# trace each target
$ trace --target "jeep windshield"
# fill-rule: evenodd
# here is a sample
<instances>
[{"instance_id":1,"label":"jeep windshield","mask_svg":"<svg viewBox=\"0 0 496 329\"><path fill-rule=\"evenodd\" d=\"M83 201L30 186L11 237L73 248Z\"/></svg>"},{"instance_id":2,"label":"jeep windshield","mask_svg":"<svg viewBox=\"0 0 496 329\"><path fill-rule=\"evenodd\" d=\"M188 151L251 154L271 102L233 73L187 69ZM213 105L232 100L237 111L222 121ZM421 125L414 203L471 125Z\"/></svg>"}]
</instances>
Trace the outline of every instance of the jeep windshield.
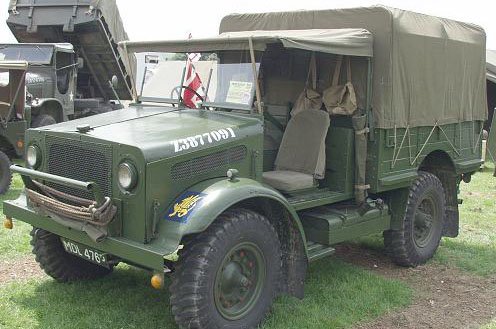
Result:
<instances>
[{"instance_id":1,"label":"jeep windshield","mask_svg":"<svg viewBox=\"0 0 496 329\"><path fill-rule=\"evenodd\" d=\"M249 110L253 108L255 89L253 66L248 51L225 51L221 52L199 53L136 53L137 65L137 90L140 101L176 104L191 108L207 107L214 109L230 109ZM258 75L259 60L255 64ZM151 62L149 58L155 58Z\"/></svg>"},{"instance_id":2,"label":"jeep windshield","mask_svg":"<svg viewBox=\"0 0 496 329\"><path fill-rule=\"evenodd\" d=\"M0 61L11 61L24 60L32 64L50 64L52 59L53 51L53 46L35 45L18 45L15 44L11 45L0 45Z\"/></svg>"}]
</instances>

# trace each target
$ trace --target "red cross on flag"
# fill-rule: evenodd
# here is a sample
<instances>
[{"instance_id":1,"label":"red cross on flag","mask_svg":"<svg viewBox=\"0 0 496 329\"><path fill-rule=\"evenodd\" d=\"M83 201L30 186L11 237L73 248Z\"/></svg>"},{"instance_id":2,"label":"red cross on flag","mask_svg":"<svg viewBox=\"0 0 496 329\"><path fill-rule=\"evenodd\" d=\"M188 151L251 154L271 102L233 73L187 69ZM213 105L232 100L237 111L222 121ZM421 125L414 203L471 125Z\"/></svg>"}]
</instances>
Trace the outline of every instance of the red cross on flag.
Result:
<instances>
[{"instance_id":1,"label":"red cross on flag","mask_svg":"<svg viewBox=\"0 0 496 329\"><path fill-rule=\"evenodd\" d=\"M205 97L205 91L201 80L194 66L190 56L188 56L187 63L186 76L184 85L185 85L183 97L183 103L187 106L191 108L198 108Z\"/></svg>"}]
</instances>

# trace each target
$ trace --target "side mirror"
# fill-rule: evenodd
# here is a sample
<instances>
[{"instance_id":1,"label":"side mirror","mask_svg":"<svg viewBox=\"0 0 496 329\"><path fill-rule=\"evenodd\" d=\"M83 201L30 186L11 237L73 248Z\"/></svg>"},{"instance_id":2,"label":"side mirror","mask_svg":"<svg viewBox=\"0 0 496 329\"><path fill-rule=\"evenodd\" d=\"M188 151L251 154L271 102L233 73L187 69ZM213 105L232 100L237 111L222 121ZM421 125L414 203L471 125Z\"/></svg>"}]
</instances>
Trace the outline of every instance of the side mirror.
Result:
<instances>
[{"instance_id":1,"label":"side mirror","mask_svg":"<svg viewBox=\"0 0 496 329\"><path fill-rule=\"evenodd\" d=\"M84 67L84 62L83 58L79 57L77 60L77 68L80 69Z\"/></svg>"},{"instance_id":2,"label":"side mirror","mask_svg":"<svg viewBox=\"0 0 496 329\"><path fill-rule=\"evenodd\" d=\"M111 84L114 89L116 89L118 87L118 83L119 83L118 79L116 75L113 75L111 79Z\"/></svg>"}]
</instances>

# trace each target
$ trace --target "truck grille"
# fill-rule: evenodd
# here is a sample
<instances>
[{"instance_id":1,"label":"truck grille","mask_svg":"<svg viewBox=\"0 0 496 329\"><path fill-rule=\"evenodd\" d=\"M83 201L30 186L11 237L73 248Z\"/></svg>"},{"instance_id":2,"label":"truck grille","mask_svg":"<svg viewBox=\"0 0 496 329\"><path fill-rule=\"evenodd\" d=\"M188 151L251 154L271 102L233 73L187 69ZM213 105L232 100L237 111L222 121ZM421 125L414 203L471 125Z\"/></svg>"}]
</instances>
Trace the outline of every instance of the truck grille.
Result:
<instances>
[{"instance_id":1,"label":"truck grille","mask_svg":"<svg viewBox=\"0 0 496 329\"><path fill-rule=\"evenodd\" d=\"M52 136L46 136L46 144L48 152L48 172L60 176L87 182L91 181L98 184L104 196L112 196L111 184L112 158L112 147L107 145ZM51 186L60 191L73 195L93 200L94 196L89 192L53 183L47 183Z\"/></svg>"}]
</instances>

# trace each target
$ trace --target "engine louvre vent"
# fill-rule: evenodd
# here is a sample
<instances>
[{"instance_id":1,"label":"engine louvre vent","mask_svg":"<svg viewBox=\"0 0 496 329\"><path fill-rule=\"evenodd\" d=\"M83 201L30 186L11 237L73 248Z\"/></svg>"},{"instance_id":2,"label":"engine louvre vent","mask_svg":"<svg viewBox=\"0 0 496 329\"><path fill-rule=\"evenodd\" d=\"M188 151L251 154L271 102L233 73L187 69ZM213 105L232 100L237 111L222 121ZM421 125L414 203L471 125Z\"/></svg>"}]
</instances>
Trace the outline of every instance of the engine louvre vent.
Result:
<instances>
[{"instance_id":1,"label":"engine louvre vent","mask_svg":"<svg viewBox=\"0 0 496 329\"><path fill-rule=\"evenodd\" d=\"M177 180L187 178L216 170L222 167L242 161L247 156L247 148L243 145L239 145L228 149L211 154L191 159L183 162L177 163L172 167L171 174L172 179Z\"/></svg>"}]
</instances>

